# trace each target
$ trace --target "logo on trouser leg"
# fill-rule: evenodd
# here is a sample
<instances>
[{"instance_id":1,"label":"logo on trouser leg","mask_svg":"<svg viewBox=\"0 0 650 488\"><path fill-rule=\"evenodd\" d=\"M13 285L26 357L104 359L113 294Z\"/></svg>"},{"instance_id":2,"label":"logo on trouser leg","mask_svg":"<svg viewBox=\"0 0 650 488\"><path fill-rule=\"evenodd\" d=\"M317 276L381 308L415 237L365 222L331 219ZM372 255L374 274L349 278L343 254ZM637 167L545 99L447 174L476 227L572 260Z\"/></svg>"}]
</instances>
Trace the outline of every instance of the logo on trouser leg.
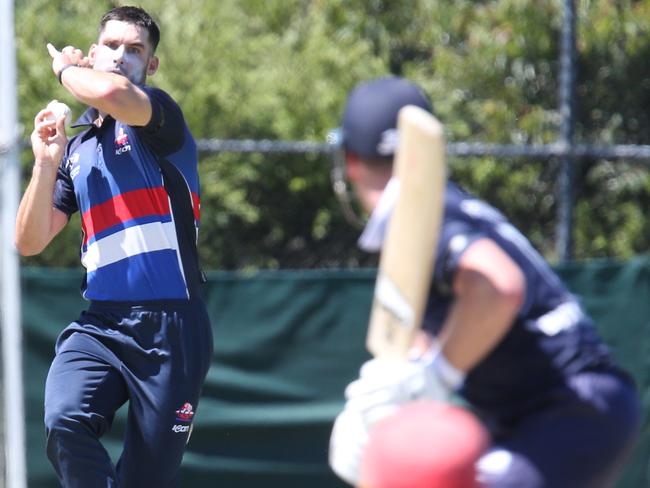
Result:
<instances>
[{"instance_id":1,"label":"logo on trouser leg","mask_svg":"<svg viewBox=\"0 0 650 488\"><path fill-rule=\"evenodd\" d=\"M192 406L188 401L182 405L182 407L175 412L178 424L173 425L172 431L176 433L183 433L190 432L191 423L194 415L194 411Z\"/></svg>"}]
</instances>

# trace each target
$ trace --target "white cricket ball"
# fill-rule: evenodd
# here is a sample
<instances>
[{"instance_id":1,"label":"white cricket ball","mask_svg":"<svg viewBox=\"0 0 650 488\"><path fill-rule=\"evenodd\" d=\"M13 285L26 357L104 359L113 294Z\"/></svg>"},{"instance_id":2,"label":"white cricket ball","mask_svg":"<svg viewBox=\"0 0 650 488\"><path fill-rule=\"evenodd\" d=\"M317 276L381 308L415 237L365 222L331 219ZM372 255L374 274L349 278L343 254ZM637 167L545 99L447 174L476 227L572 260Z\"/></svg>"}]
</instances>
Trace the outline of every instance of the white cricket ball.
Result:
<instances>
[{"instance_id":1,"label":"white cricket ball","mask_svg":"<svg viewBox=\"0 0 650 488\"><path fill-rule=\"evenodd\" d=\"M65 123L68 127L71 122L71 110L66 104L55 99L48 104L46 108L52 112L52 116L48 117L47 121L56 121L60 116L65 115Z\"/></svg>"}]
</instances>

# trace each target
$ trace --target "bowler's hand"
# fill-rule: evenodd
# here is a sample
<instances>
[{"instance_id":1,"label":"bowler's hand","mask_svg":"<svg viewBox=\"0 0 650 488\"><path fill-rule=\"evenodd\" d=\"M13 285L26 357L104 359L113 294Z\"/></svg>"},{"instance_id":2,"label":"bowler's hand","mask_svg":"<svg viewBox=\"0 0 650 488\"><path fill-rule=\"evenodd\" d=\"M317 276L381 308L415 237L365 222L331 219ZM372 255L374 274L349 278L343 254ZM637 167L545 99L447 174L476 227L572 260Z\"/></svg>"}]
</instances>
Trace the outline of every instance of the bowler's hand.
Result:
<instances>
[{"instance_id":1,"label":"bowler's hand","mask_svg":"<svg viewBox=\"0 0 650 488\"><path fill-rule=\"evenodd\" d=\"M56 76L65 65L74 64L83 67L90 67L90 59L84 55L83 51L72 46L66 46L59 52L51 43L47 43L47 48L49 53L52 58L52 70Z\"/></svg>"},{"instance_id":2,"label":"bowler's hand","mask_svg":"<svg viewBox=\"0 0 650 488\"><path fill-rule=\"evenodd\" d=\"M36 164L58 165L62 158L68 141L65 130L65 115L61 115L55 120L51 120L52 112L48 109L42 109L36 116L34 120L34 129L30 137Z\"/></svg>"}]
</instances>

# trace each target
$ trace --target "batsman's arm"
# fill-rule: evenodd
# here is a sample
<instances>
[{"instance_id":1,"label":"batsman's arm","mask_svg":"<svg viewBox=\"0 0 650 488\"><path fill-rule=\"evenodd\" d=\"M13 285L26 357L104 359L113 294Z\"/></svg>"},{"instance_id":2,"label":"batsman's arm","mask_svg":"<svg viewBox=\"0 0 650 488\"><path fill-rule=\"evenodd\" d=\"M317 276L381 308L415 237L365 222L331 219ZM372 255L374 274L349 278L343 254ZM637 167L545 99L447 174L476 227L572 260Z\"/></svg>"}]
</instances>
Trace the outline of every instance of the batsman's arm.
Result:
<instances>
[{"instance_id":1,"label":"batsman's arm","mask_svg":"<svg viewBox=\"0 0 650 488\"><path fill-rule=\"evenodd\" d=\"M145 92L126 77L115 73L95 70L89 67L87 59L82 57L79 50L67 47L60 51L48 43L48 51L52 58L52 68L54 73L60 80L62 85L78 100L105 113L126 124L136 126L145 126L151 118L152 112L151 102Z\"/></svg>"},{"instance_id":2,"label":"batsman's arm","mask_svg":"<svg viewBox=\"0 0 650 488\"><path fill-rule=\"evenodd\" d=\"M510 329L525 298L525 278L521 269L494 241L485 238L476 241L470 245L460 258L459 264L453 279L453 285L455 300L438 337L442 352L447 361L458 370L468 372L498 344Z\"/></svg>"}]
</instances>

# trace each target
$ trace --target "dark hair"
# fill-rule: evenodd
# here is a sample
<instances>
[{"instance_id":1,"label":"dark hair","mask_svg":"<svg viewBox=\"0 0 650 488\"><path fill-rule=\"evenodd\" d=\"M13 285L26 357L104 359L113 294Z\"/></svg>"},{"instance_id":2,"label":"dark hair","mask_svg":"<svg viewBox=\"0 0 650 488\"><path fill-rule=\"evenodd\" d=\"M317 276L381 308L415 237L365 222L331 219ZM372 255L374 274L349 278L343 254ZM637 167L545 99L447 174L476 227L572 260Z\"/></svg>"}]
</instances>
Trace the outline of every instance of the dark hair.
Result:
<instances>
[{"instance_id":1,"label":"dark hair","mask_svg":"<svg viewBox=\"0 0 650 488\"><path fill-rule=\"evenodd\" d=\"M125 22L145 28L148 32L150 40L154 53L158 45L160 38L160 31L156 23L150 15L143 8L132 6L120 6L112 9L104 14L100 21L100 32L102 32L107 22L113 20Z\"/></svg>"}]
</instances>

